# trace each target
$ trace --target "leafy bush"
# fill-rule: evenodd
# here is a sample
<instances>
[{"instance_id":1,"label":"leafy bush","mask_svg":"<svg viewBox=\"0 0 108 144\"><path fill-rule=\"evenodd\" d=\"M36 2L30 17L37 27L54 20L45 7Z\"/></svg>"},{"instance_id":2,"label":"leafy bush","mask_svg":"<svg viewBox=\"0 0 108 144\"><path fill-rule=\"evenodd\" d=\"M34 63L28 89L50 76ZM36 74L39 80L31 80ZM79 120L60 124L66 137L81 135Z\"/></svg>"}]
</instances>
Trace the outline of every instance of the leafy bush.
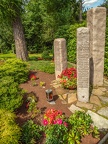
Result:
<instances>
[{"instance_id":1,"label":"leafy bush","mask_svg":"<svg viewBox=\"0 0 108 144\"><path fill-rule=\"evenodd\" d=\"M69 131L68 140L68 144L74 144L72 143L79 144L80 144L80 141L82 137L88 134L93 133L91 134L95 137L98 137L99 133L96 127L93 127L92 124L93 122L90 115L85 113L86 112L76 111L75 113L70 116L68 120L69 124Z\"/></svg>"},{"instance_id":2,"label":"leafy bush","mask_svg":"<svg viewBox=\"0 0 108 144\"><path fill-rule=\"evenodd\" d=\"M105 49L105 57L104 68L104 72L105 70L104 74L108 77L108 18L107 16L106 25L106 36Z\"/></svg>"},{"instance_id":3,"label":"leafy bush","mask_svg":"<svg viewBox=\"0 0 108 144\"><path fill-rule=\"evenodd\" d=\"M43 123L45 126L46 143L47 144L57 144L66 143L67 139L67 134L68 130L66 120L67 120L62 112L58 110L53 109L49 109L49 111L48 109L44 115L44 118Z\"/></svg>"},{"instance_id":4,"label":"leafy bush","mask_svg":"<svg viewBox=\"0 0 108 144\"><path fill-rule=\"evenodd\" d=\"M29 71L27 67L27 63L17 59L9 59L3 64L5 65L1 65L0 70L0 78L1 78L5 76L12 76L16 82L21 83L25 82L28 78L28 75Z\"/></svg>"},{"instance_id":5,"label":"leafy bush","mask_svg":"<svg viewBox=\"0 0 108 144\"><path fill-rule=\"evenodd\" d=\"M19 144L20 136L21 136L21 132L19 127L15 122L15 115L12 113L8 111L1 109L0 110L0 144Z\"/></svg>"},{"instance_id":6,"label":"leafy bush","mask_svg":"<svg viewBox=\"0 0 108 144\"><path fill-rule=\"evenodd\" d=\"M41 138L43 129L42 126L36 124L31 120L29 120L23 125L22 130L22 142L24 142L26 144L33 144L37 143L40 139Z\"/></svg>"},{"instance_id":7,"label":"leafy bush","mask_svg":"<svg viewBox=\"0 0 108 144\"><path fill-rule=\"evenodd\" d=\"M19 87L17 82L14 82L14 79L12 77L6 76L0 79L0 108L3 108L7 110L13 111L19 107L20 105L21 107L22 101L22 96L23 92L22 91Z\"/></svg>"},{"instance_id":8,"label":"leafy bush","mask_svg":"<svg viewBox=\"0 0 108 144\"><path fill-rule=\"evenodd\" d=\"M55 124L51 125L50 127L47 127L49 128L45 130L46 138L46 143L44 144L64 144L62 143L66 144L67 142L67 136L68 128L62 124Z\"/></svg>"},{"instance_id":9,"label":"leafy bush","mask_svg":"<svg viewBox=\"0 0 108 144\"><path fill-rule=\"evenodd\" d=\"M43 51L42 56L43 59L46 60L50 60L51 58L51 57L48 50L44 50L46 51Z\"/></svg>"},{"instance_id":10,"label":"leafy bush","mask_svg":"<svg viewBox=\"0 0 108 144\"><path fill-rule=\"evenodd\" d=\"M77 41L76 43L77 37L76 32L77 34L77 28L82 27L84 27L86 25L85 22L79 24L77 23L73 25L70 25L70 27L67 31L68 38L67 39L67 46L68 54L67 52L68 57L68 61L73 62L71 63L76 63L76 51L77 45L76 47Z\"/></svg>"}]
</instances>

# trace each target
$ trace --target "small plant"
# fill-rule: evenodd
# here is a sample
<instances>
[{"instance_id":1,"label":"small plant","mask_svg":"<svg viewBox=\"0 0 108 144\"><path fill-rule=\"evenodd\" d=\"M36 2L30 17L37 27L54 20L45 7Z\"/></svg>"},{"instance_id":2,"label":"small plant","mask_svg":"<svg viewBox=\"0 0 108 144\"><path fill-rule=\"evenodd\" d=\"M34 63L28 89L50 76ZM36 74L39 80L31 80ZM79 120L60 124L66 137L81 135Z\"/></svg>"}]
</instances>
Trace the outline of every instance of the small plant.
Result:
<instances>
[{"instance_id":1,"label":"small plant","mask_svg":"<svg viewBox=\"0 0 108 144\"><path fill-rule=\"evenodd\" d=\"M70 89L75 89L77 86L77 73L75 68L68 68L64 70L63 69L62 73L57 77L60 78L60 82L63 88Z\"/></svg>"},{"instance_id":2,"label":"small plant","mask_svg":"<svg viewBox=\"0 0 108 144\"><path fill-rule=\"evenodd\" d=\"M21 131L20 127L16 124L15 119L16 118L14 113L12 113L9 111L3 110L5 109L0 109L0 144L18 144L20 143Z\"/></svg>"},{"instance_id":3,"label":"small plant","mask_svg":"<svg viewBox=\"0 0 108 144\"><path fill-rule=\"evenodd\" d=\"M35 144L39 142L41 137L42 137L43 131L43 127L38 124L39 125L35 124L32 120L27 121L23 126L22 129L22 142L24 142L26 144Z\"/></svg>"},{"instance_id":4,"label":"small plant","mask_svg":"<svg viewBox=\"0 0 108 144\"><path fill-rule=\"evenodd\" d=\"M47 84L45 82L41 81L40 84L41 87L45 86Z\"/></svg>"},{"instance_id":5,"label":"small plant","mask_svg":"<svg viewBox=\"0 0 108 144\"><path fill-rule=\"evenodd\" d=\"M67 139L67 131L68 131L66 119L62 112L58 110L53 109L49 109L49 111L48 109L44 115L44 118L43 123L45 127L46 143L47 144L52 144L50 143L54 144L58 144L65 143Z\"/></svg>"},{"instance_id":6,"label":"small plant","mask_svg":"<svg viewBox=\"0 0 108 144\"><path fill-rule=\"evenodd\" d=\"M68 144L75 144L73 143L78 144L80 144L81 138L84 136L92 133L93 136L97 137L99 136L99 132L98 132L97 128L92 126L93 121L92 120L89 114L85 114L85 112L77 111L75 113L70 116L68 120L69 126L68 142Z\"/></svg>"},{"instance_id":7,"label":"small plant","mask_svg":"<svg viewBox=\"0 0 108 144\"><path fill-rule=\"evenodd\" d=\"M32 92L28 94L27 99L26 108L28 108L27 112L31 114L31 118L35 118L40 112L41 111L37 109L37 98L33 92Z\"/></svg>"}]
</instances>

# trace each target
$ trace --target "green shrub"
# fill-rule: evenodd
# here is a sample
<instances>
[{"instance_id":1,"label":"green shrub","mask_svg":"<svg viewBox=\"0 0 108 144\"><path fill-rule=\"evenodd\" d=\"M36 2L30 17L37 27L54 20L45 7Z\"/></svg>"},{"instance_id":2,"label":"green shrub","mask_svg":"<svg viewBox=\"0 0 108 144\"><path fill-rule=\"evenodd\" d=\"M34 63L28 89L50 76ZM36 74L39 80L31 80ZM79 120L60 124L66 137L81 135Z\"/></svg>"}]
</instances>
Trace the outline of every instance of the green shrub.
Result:
<instances>
[{"instance_id":1,"label":"green shrub","mask_svg":"<svg viewBox=\"0 0 108 144\"><path fill-rule=\"evenodd\" d=\"M22 96L23 92L19 87L17 82L14 82L14 79L11 77L7 76L0 79L0 108L3 108L7 110L13 111L19 107L20 105L21 107L22 101Z\"/></svg>"},{"instance_id":2,"label":"green shrub","mask_svg":"<svg viewBox=\"0 0 108 144\"><path fill-rule=\"evenodd\" d=\"M46 60L50 60L51 58L51 57L48 50L44 50L46 51L43 51L42 56L43 59Z\"/></svg>"},{"instance_id":3,"label":"green shrub","mask_svg":"<svg viewBox=\"0 0 108 144\"><path fill-rule=\"evenodd\" d=\"M26 144L33 144L37 143L40 139L41 138L43 129L42 126L36 124L31 120L29 120L23 125L22 130L22 142L24 142Z\"/></svg>"},{"instance_id":4,"label":"green shrub","mask_svg":"<svg viewBox=\"0 0 108 144\"><path fill-rule=\"evenodd\" d=\"M67 127L62 124L52 124L54 125L50 125L45 131L46 137L46 143L44 144L64 144L62 143L66 144L67 142L67 134L68 130Z\"/></svg>"},{"instance_id":5,"label":"green shrub","mask_svg":"<svg viewBox=\"0 0 108 144\"><path fill-rule=\"evenodd\" d=\"M90 115L85 113L86 112L76 111L75 113L70 116L68 120L69 124L69 131L68 140L68 144L80 144L80 141L83 136L87 135L93 133L91 134L95 137L98 137L99 135L99 133L96 127L93 127L92 124L93 122Z\"/></svg>"},{"instance_id":6,"label":"green shrub","mask_svg":"<svg viewBox=\"0 0 108 144\"><path fill-rule=\"evenodd\" d=\"M107 76L108 78L108 18L107 16L106 25L106 35L105 48L105 57L104 68L104 72L105 76Z\"/></svg>"},{"instance_id":7,"label":"green shrub","mask_svg":"<svg viewBox=\"0 0 108 144\"><path fill-rule=\"evenodd\" d=\"M67 51L68 61L74 63L76 63L76 51L77 45L76 47L77 41L77 28L86 26L85 22L81 23L77 24L79 23L77 23L73 25L70 25L70 27L67 31L68 38L67 39Z\"/></svg>"},{"instance_id":8,"label":"green shrub","mask_svg":"<svg viewBox=\"0 0 108 144\"><path fill-rule=\"evenodd\" d=\"M0 78L1 78L5 76L12 76L16 82L21 83L25 82L25 80L26 82L28 78L28 74L29 72L27 67L27 63L17 59L9 59L3 64L5 65L1 65L0 70Z\"/></svg>"},{"instance_id":9,"label":"green shrub","mask_svg":"<svg viewBox=\"0 0 108 144\"><path fill-rule=\"evenodd\" d=\"M1 109L0 110L0 144L19 144L20 136L21 136L21 132L19 127L15 122L15 115L12 113L8 111Z\"/></svg>"}]
</instances>

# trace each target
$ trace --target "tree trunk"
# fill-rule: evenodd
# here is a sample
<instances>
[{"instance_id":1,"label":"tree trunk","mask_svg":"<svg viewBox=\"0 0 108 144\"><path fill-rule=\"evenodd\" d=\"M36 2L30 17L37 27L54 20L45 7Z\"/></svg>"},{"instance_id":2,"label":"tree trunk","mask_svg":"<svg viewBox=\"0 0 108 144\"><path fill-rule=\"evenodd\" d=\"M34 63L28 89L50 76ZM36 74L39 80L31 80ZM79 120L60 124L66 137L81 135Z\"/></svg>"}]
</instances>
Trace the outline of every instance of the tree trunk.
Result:
<instances>
[{"instance_id":1,"label":"tree trunk","mask_svg":"<svg viewBox=\"0 0 108 144\"><path fill-rule=\"evenodd\" d=\"M82 1L80 1L80 10L79 21L82 22Z\"/></svg>"},{"instance_id":2,"label":"tree trunk","mask_svg":"<svg viewBox=\"0 0 108 144\"><path fill-rule=\"evenodd\" d=\"M14 18L13 23L13 30L15 43L16 53L17 58L23 60L23 61L27 61L28 59L28 54L26 46L25 39L23 31L23 29L20 17L18 16Z\"/></svg>"}]
</instances>

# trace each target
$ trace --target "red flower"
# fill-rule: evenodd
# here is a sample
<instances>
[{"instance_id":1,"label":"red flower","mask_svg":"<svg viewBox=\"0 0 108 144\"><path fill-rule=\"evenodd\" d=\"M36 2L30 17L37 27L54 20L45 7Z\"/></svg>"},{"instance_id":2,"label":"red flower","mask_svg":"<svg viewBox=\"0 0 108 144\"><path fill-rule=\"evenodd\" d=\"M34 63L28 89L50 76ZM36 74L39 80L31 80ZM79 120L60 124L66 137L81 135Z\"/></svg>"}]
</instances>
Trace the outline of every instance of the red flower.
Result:
<instances>
[{"instance_id":1,"label":"red flower","mask_svg":"<svg viewBox=\"0 0 108 144\"><path fill-rule=\"evenodd\" d=\"M37 79L36 75L32 74L30 76L30 80L36 80Z\"/></svg>"}]
</instances>

